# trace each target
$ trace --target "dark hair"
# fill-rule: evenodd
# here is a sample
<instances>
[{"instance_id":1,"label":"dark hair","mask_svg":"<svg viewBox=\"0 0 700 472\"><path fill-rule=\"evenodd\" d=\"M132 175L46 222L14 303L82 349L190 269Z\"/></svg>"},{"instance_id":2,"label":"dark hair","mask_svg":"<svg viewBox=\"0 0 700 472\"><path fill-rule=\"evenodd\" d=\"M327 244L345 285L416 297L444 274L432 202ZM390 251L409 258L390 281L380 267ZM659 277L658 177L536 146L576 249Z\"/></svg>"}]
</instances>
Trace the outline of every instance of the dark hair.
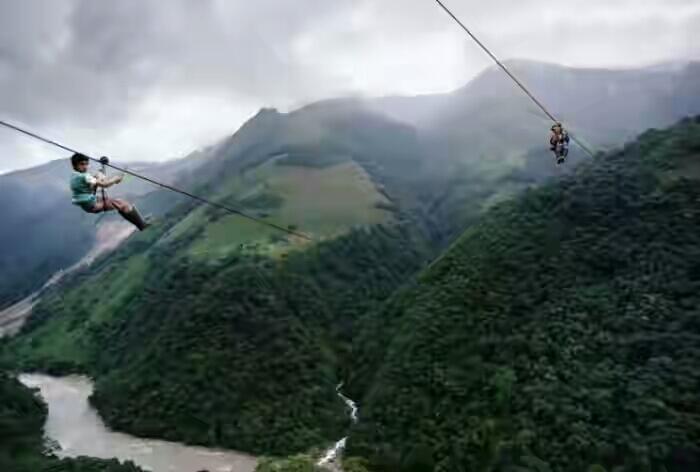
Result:
<instances>
[{"instance_id":1,"label":"dark hair","mask_svg":"<svg viewBox=\"0 0 700 472\"><path fill-rule=\"evenodd\" d=\"M87 162L90 160L87 156L80 153L76 153L71 156L71 164L74 170L75 169L76 169L78 164L83 162Z\"/></svg>"}]
</instances>

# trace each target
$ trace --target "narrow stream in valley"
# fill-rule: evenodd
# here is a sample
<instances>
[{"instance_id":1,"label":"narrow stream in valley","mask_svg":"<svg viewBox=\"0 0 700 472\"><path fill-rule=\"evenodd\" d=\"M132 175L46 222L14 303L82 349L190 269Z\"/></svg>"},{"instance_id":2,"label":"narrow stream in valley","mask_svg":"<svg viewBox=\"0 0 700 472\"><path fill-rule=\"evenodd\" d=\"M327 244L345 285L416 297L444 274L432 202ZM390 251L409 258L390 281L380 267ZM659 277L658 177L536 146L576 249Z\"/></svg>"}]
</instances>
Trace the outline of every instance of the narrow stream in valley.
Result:
<instances>
[{"instance_id":1,"label":"narrow stream in valley","mask_svg":"<svg viewBox=\"0 0 700 472\"><path fill-rule=\"evenodd\" d=\"M335 465L335 470L340 470L339 460L341 457L347 441L347 437L344 437L337 442L333 447L329 449L323 457L318 461L317 465L325 467L329 467L331 465ZM353 423L357 422L358 418L357 414L358 410L356 403L352 400L343 395L341 390L343 385L342 382L336 389L338 396L341 398L348 408L350 413L350 417Z\"/></svg>"}]
</instances>

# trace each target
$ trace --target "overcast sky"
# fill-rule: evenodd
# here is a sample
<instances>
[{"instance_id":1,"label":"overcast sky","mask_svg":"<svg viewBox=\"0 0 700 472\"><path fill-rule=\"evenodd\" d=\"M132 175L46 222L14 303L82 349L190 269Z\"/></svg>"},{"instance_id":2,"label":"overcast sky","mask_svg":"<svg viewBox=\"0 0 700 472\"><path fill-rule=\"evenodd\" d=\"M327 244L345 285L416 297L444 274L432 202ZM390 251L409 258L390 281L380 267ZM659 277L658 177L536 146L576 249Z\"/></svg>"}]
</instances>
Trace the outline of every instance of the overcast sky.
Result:
<instances>
[{"instance_id":1,"label":"overcast sky","mask_svg":"<svg viewBox=\"0 0 700 472\"><path fill-rule=\"evenodd\" d=\"M433 1L425 0L0 0L0 118L19 123L92 154L107 154L118 160L165 159L182 156L233 132L263 105L286 111L314 100L342 95L417 94L455 90L490 64L485 56ZM527 58L578 66L631 67L668 61L700 59L700 0L443 0L501 58ZM0 128L0 172L27 167L66 155Z\"/></svg>"}]
</instances>

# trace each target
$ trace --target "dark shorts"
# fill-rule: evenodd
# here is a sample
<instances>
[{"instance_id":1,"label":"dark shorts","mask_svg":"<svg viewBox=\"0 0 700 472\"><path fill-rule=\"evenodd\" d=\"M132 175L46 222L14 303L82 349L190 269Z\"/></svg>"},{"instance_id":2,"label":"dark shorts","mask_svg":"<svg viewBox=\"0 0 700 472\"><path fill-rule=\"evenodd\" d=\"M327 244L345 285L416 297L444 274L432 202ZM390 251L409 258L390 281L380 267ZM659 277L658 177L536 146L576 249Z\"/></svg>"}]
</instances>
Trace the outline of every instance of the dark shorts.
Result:
<instances>
[{"instance_id":1,"label":"dark shorts","mask_svg":"<svg viewBox=\"0 0 700 472\"><path fill-rule=\"evenodd\" d=\"M96 204L96 200L91 200L93 201L88 201L80 203L73 203L83 209L84 211L89 212L93 212L93 210Z\"/></svg>"}]
</instances>

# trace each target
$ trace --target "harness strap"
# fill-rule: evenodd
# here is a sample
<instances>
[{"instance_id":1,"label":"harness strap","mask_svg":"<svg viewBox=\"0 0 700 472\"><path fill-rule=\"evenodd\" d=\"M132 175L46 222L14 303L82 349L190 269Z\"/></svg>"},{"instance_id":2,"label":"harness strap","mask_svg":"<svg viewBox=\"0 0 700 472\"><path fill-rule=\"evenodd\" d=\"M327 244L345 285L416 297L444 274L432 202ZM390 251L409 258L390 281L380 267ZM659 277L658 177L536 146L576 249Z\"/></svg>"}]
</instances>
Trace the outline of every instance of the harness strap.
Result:
<instances>
[{"instance_id":1,"label":"harness strap","mask_svg":"<svg viewBox=\"0 0 700 472\"><path fill-rule=\"evenodd\" d=\"M101 166L101 171L105 179L107 175L107 164L109 163L109 159L105 156L104 156L99 159ZM103 213L107 211L107 207L108 199L105 188L101 186L101 195L103 203L102 210Z\"/></svg>"}]
</instances>

